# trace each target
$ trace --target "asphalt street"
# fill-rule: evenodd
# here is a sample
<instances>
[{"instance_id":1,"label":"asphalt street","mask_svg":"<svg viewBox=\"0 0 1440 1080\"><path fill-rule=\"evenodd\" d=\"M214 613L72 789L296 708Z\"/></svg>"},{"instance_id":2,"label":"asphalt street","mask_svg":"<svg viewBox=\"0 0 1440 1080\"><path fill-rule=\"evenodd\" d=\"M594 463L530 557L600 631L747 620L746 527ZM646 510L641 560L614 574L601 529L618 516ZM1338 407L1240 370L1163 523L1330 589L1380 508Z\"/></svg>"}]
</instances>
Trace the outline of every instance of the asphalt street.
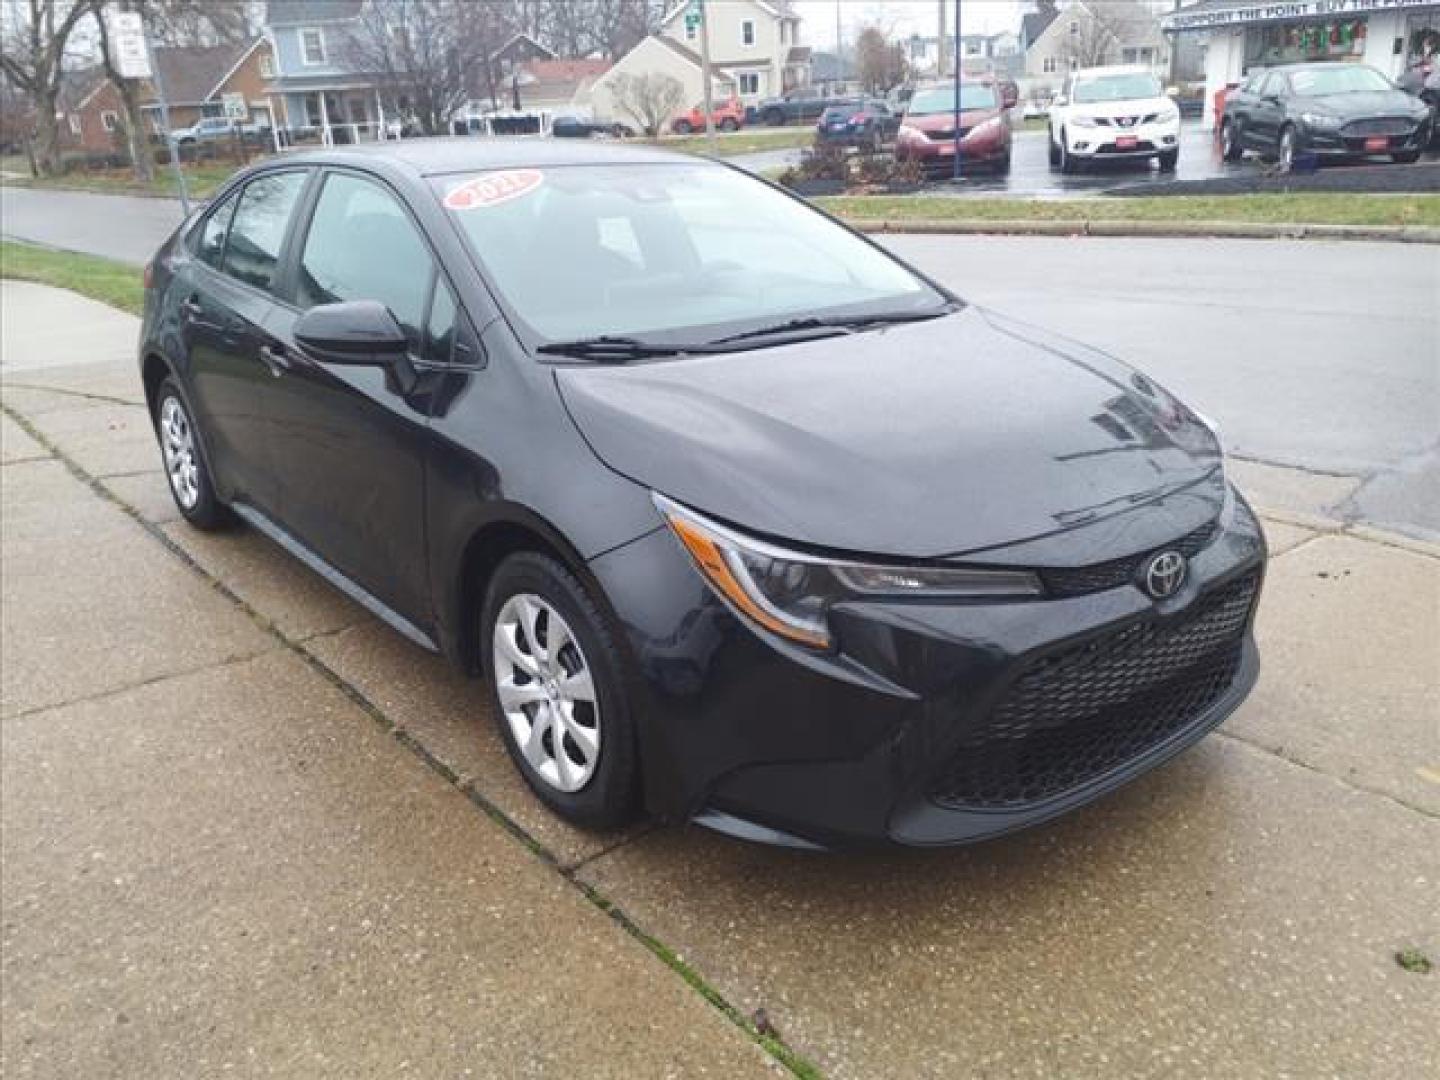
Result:
<instances>
[{"instance_id":1,"label":"asphalt street","mask_svg":"<svg viewBox=\"0 0 1440 1080\"><path fill-rule=\"evenodd\" d=\"M895 236L884 242L971 300L1107 350L1141 367L1217 421L1247 485L1265 485L1265 465L1285 465L1315 473L1311 495L1291 509L1380 525L1425 538L1440 538L1440 260L1433 246L1304 241ZM4 234L142 264L179 219L178 204L165 200L2 188Z\"/></svg>"}]
</instances>

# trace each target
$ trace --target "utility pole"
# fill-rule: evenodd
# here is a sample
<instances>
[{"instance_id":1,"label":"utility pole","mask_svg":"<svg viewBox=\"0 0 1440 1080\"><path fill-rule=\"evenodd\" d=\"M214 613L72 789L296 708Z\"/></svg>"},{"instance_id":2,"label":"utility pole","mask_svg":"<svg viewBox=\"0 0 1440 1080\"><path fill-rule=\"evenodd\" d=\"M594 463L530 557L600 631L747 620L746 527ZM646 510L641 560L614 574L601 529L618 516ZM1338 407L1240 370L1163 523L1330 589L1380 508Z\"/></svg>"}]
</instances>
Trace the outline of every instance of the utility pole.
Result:
<instances>
[{"instance_id":1,"label":"utility pole","mask_svg":"<svg viewBox=\"0 0 1440 1080\"><path fill-rule=\"evenodd\" d=\"M953 162L953 179L958 182L962 177L961 123L962 109L961 93L962 83L963 53L961 47L961 0L955 0L955 10L954 65Z\"/></svg>"},{"instance_id":2,"label":"utility pole","mask_svg":"<svg viewBox=\"0 0 1440 1080\"><path fill-rule=\"evenodd\" d=\"M170 161L178 190L184 217L188 218L191 210L187 186L179 156L179 150L172 133L167 95L159 65L154 62L154 50L147 25L142 24L143 44L160 111L164 138L169 151ZM141 16L137 14L132 17L137 21L141 21Z\"/></svg>"},{"instance_id":3,"label":"utility pole","mask_svg":"<svg viewBox=\"0 0 1440 1080\"><path fill-rule=\"evenodd\" d=\"M718 153L714 127L712 99L712 80L708 28L708 14L706 8L706 0L694 0L699 6L702 63L703 101L707 146L712 156Z\"/></svg>"},{"instance_id":4,"label":"utility pole","mask_svg":"<svg viewBox=\"0 0 1440 1080\"><path fill-rule=\"evenodd\" d=\"M938 0L937 11L938 20L937 33L937 75L942 78L948 73L946 59L948 43L946 9L948 0Z\"/></svg>"}]
</instances>

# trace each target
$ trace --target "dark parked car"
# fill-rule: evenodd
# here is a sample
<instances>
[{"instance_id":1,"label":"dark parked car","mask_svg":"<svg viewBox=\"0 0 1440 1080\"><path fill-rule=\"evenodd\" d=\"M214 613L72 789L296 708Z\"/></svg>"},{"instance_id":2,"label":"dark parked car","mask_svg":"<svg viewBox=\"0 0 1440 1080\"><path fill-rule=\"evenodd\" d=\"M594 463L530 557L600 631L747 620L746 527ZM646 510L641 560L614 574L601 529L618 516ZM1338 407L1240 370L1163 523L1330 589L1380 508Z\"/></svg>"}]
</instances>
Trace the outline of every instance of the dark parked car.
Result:
<instances>
[{"instance_id":1,"label":"dark parked car","mask_svg":"<svg viewBox=\"0 0 1440 1080\"><path fill-rule=\"evenodd\" d=\"M1220 138L1224 159L1237 161L1247 149L1271 156L1287 170L1298 154L1312 154L1320 158L1354 158L1383 155L1403 164L1417 161L1428 140L1429 110L1424 103L1398 89L1389 79L1371 67L1352 63L1316 63L1287 65L1254 71L1226 99Z\"/></svg>"},{"instance_id":2,"label":"dark parked car","mask_svg":"<svg viewBox=\"0 0 1440 1080\"><path fill-rule=\"evenodd\" d=\"M1017 99L1013 84L997 85L990 81L966 81L961 85L959 99L959 129L962 166L977 166L1005 174L1010 169L1013 133L1010 111ZM956 138L956 93L953 83L945 82L917 89L911 98L899 128L895 151L897 160L918 162L927 173L945 176L953 173Z\"/></svg>"},{"instance_id":3,"label":"dark parked car","mask_svg":"<svg viewBox=\"0 0 1440 1080\"><path fill-rule=\"evenodd\" d=\"M624 137L633 134L632 130L620 123L604 122L578 115L564 115L553 118L551 125L551 136L559 138L588 138L594 136Z\"/></svg>"},{"instance_id":4,"label":"dark parked car","mask_svg":"<svg viewBox=\"0 0 1440 1080\"><path fill-rule=\"evenodd\" d=\"M823 112L817 124L817 140L821 142L870 148L875 148L893 139L901 121L885 102L877 99L865 99L844 105L832 105Z\"/></svg>"},{"instance_id":5,"label":"dark parked car","mask_svg":"<svg viewBox=\"0 0 1440 1080\"><path fill-rule=\"evenodd\" d=\"M780 126L790 123L814 121L829 107L853 103L856 99L852 97L836 96L815 96L810 89L798 89L784 96L763 100L756 108L757 117L761 123L772 126Z\"/></svg>"},{"instance_id":6,"label":"dark parked car","mask_svg":"<svg viewBox=\"0 0 1440 1080\"><path fill-rule=\"evenodd\" d=\"M246 170L162 247L148 268L139 365L176 505L195 527L220 527L233 514L274 540L413 641L488 679L495 723L526 782L558 814L586 826L614 826L641 809L756 839L815 847L884 840L920 845L964 842L1046 820L1124 783L1192 744L1240 704L1257 676L1252 624L1266 557L1259 523L1225 476L1219 443L1208 424L1148 378L1108 356L973 306L800 200L727 165L643 148L552 140L427 140L289 155Z\"/></svg>"}]
</instances>

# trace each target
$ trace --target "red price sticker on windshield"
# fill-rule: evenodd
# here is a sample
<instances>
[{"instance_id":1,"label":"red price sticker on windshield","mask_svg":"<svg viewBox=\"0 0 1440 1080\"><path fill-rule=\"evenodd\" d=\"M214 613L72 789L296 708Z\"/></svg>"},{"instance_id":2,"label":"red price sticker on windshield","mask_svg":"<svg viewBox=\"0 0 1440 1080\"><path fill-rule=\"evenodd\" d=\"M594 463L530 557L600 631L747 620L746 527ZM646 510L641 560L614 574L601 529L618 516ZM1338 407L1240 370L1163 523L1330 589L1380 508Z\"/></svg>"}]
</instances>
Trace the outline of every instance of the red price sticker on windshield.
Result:
<instances>
[{"instance_id":1,"label":"red price sticker on windshield","mask_svg":"<svg viewBox=\"0 0 1440 1080\"><path fill-rule=\"evenodd\" d=\"M463 183L446 194L442 204L449 210L470 210L491 207L522 197L536 190L543 182L543 173L536 169L517 169L489 173Z\"/></svg>"}]
</instances>

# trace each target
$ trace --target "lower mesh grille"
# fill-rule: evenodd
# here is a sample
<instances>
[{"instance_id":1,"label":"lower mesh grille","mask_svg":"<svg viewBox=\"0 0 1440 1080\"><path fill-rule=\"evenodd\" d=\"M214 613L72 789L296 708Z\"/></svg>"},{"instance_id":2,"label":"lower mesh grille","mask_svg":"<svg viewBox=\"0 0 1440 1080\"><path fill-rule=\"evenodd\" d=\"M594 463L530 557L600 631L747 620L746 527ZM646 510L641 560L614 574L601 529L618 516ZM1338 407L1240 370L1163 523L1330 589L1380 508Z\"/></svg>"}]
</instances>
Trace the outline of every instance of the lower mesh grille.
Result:
<instances>
[{"instance_id":1,"label":"lower mesh grille","mask_svg":"<svg viewBox=\"0 0 1440 1080\"><path fill-rule=\"evenodd\" d=\"M970 808L1011 808L1042 801L1087 782L1140 755L1189 726L1226 692L1239 672L1244 632L1259 580L1252 574L1206 598L1178 625L1141 621L1062 653L1040 660L1024 672L977 730L966 735L958 752L935 779L930 796L941 805Z\"/></svg>"}]
</instances>

